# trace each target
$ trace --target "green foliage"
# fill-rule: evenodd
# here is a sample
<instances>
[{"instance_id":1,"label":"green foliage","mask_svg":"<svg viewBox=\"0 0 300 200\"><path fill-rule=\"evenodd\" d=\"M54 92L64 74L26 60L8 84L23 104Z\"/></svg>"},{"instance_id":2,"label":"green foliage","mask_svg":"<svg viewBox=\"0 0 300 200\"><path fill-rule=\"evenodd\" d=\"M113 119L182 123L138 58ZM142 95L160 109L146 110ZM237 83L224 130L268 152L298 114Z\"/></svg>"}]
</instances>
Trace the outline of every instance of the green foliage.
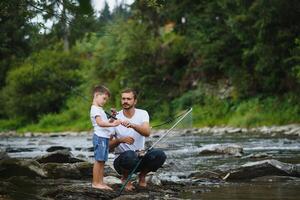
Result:
<instances>
[{"instance_id":1,"label":"green foliage","mask_svg":"<svg viewBox=\"0 0 300 200\"><path fill-rule=\"evenodd\" d=\"M261 100L257 99L257 98L246 101L241 103L233 114L231 118L228 123L233 126L239 126L243 127L256 126L271 125L275 124L280 125L291 123L295 123L299 122L300 112L300 106L296 103L300 100L296 97L291 95L287 95L282 97L271 97Z\"/></svg>"},{"instance_id":2,"label":"green foliage","mask_svg":"<svg viewBox=\"0 0 300 200\"><path fill-rule=\"evenodd\" d=\"M94 14L90 1L72 0L58 1L13 1L1 2L0 27L5 31L0 33L1 46L0 51L0 107L0 127L17 129L21 131L83 130L90 129L88 115L91 88L95 85L104 84L112 91L112 97L107 107L120 107L120 91L126 87L132 87L138 90L138 107L146 109L150 112L151 119L158 123L172 117L177 113L189 107L194 107L194 124L198 126L213 125L251 126L270 124L279 124L299 122L300 66L299 17L300 2L296 0L287 1L277 0L272 1L264 0L247 1L243 0L197 1L188 0L184 1L138 0L134 2L130 9L118 5L111 14L107 3L98 18ZM221 80L226 80L226 87L232 87L231 93L222 100L217 93L206 91L206 85L216 85ZM42 34L38 33L40 26L29 21L40 12L44 19L52 19L55 25ZM52 47L63 42L68 54L59 47Z\"/></svg>"},{"instance_id":3,"label":"green foliage","mask_svg":"<svg viewBox=\"0 0 300 200\"><path fill-rule=\"evenodd\" d=\"M204 103L202 105L198 105L196 104L193 108L193 119L194 123L192 123L196 126L206 126L223 125L227 124L228 119L230 115L231 104L230 102L222 101L216 98L211 96L212 97L207 96L209 97L205 97Z\"/></svg>"},{"instance_id":4,"label":"green foliage","mask_svg":"<svg viewBox=\"0 0 300 200\"><path fill-rule=\"evenodd\" d=\"M36 16L36 12L28 10L29 5L34 1L30 0L12 0L10 1L1 1L0 4L1 11L0 14L0 43L1 41L0 50L0 90L5 84L5 80L7 73L11 67L14 62L18 62L31 53L33 48L36 48L35 44L36 40L39 36L38 31L38 25L35 26L29 21Z\"/></svg>"},{"instance_id":5,"label":"green foliage","mask_svg":"<svg viewBox=\"0 0 300 200\"><path fill-rule=\"evenodd\" d=\"M79 131L88 130L92 128L90 121L89 116L90 103L84 99L78 97L71 97L66 104L66 108L62 112L58 113L51 113L43 115L40 119L38 123L32 124L19 128L18 131L22 132L26 132L30 131L32 132L37 131L41 132L62 131L68 130L73 131Z\"/></svg>"},{"instance_id":6,"label":"green foliage","mask_svg":"<svg viewBox=\"0 0 300 200\"><path fill-rule=\"evenodd\" d=\"M293 95L286 95L281 97L270 97L265 99L253 98L247 100L241 101L226 101L210 97L205 98L204 104L198 105L193 106L193 120L195 126L213 126L217 125L222 126L249 127L253 127L267 125L282 125L292 123L299 123L300 115L300 105L296 102L299 102L299 98Z\"/></svg>"},{"instance_id":7,"label":"green foliage","mask_svg":"<svg viewBox=\"0 0 300 200\"><path fill-rule=\"evenodd\" d=\"M34 54L23 63L20 67L16 67L15 69L10 71L7 77L7 82L2 92L4 101L4 107L8 116L13 118L20 116L26 118L28 121L37 120L40 115L51 112L58 112L63 106L64 102L71 92L69 87L70 85L74 87L79 83L79 76L76 70L78 69L79 63L71 54L61 52L55 49L53 50L45 50Z\"/></svg>"},{"instance_id":8,"label":"green foliage","mask_svg":"<svg viewBox=\"0 0 300 200\"><path fill-rule=\"evenodd\" d=\"M23 120L20 118L16 119L1 119L0 122L0 132L10 131L11 130L15 130L25 125L24 120Z\"/></svg>"}]
</instances>

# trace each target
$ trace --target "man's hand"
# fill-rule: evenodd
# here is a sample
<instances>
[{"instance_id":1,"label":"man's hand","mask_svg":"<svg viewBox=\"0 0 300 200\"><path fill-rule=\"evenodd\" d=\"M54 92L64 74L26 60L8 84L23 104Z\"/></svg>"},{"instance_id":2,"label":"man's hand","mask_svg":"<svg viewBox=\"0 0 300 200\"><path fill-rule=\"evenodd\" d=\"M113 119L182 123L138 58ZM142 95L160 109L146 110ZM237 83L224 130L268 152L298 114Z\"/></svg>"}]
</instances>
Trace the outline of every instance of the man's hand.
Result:
<instances>
[{"instance_id":1,"label":"man's hand","mask_svg":"<svg viewBox=\"0 0 300 200\"><path fill-rule=\"evenodd\" d=\"M134 142L134 138L133 138L129 136L125 137L119 139L120 141L120 143L133 144Z\"/></svg>"},{"instance_id":2,"label":"man's hand","mask_svg":"<svg viewBox=\"0 0 300 200\"><path fill-rule=\"evenodd\" d=\"M136 131L141 135L146 137L150 136L150 127L148 122L145 122L139 125L137 124L132 123L126 120L125 120L121 122L121 125L125 126L127 128L132 128Z\"/></svg>"},{"instance_id":3,"label":"man's hand","mask_svg":"<svg viewBox=\"0 0 300 200\"><path fill-rule=\"evenodd\" d=\"M121 124L127 128L132 128L133 127L133 123L132 125L129 121L125 120L124 121L123 120Z\"/></svg>"}]
</instances>

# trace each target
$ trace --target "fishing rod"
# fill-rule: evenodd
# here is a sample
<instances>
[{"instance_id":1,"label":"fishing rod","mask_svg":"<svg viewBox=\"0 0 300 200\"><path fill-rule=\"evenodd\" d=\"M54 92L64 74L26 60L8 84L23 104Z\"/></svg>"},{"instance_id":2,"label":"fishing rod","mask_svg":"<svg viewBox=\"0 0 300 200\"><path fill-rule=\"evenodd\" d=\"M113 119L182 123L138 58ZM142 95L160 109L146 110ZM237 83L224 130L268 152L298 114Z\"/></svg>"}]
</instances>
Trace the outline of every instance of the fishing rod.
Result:
<instances>
[{"instance_id":1,"label":"fishing rod","mask_svg":"<svg viewBox=\"0 0 300 200\"><path fill-rule=\"evenodd\" d=\"M169 129L151 146L144 151L144 155L145 155L151 150L164 138L182 121L188 114L192 112L192 108L189 108L182 117ZM143 157L141 157L133 169L130 173L128 177L122 186L118 194L118 196L120 196L124 190L126 186L131 179L133 175L139 166L143 159Z\"/></svg>"}]
</instances>

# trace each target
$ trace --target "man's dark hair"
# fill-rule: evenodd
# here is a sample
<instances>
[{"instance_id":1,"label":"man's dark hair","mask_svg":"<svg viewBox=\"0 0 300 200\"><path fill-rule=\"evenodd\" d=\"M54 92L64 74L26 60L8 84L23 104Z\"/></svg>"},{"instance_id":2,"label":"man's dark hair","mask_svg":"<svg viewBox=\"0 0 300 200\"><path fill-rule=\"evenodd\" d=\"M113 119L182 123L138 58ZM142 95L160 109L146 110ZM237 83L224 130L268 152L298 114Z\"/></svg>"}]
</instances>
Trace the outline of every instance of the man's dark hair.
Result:
<instances>
[{"instance_id":1,"label":"man's dark hair","mask_svg":"<svg viewBox=\"0 0 300 200\"><path fill-rule=\"evenodd\" d=\"M110 93L109 89L106 87L102 85L97 85L99 86L95 86L93 89L93 97L96 93L105 94L106 94L110 97L111 94Z\"/></svg>"},{"instance_id":2,"label":"man's dark hair","mask_svg":"<svg viewBox=\"0 0 300 200\"><path fill-rule=\"evenodd\" d=\"M126 93L133 93L134 99L137 99L137 94L136 90L135 90L132 88L127 88L123 90L122 90L121 94Z\"/></svg>"}]
</instances>

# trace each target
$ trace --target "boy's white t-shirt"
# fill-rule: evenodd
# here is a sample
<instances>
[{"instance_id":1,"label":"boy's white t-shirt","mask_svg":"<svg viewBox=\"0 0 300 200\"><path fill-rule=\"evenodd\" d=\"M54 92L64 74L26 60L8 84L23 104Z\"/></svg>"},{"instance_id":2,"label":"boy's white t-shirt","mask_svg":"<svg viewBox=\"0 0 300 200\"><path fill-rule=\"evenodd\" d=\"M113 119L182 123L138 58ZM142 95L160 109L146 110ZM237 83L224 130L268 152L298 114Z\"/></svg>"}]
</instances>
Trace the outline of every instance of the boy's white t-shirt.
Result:
<instances>
[{"instance_id":1,"label":"boy's white t-shirt","mask_svg":"<svg viewBox=\"0 0 300 200\"><path fill-rule=\"evenodd\" d=\"M115 127L115 136L116 138L120 138L128 136L130 136L134 138L134 142L132 145L124 143L120 143L115 149L115 153L121 153L128 150L140 150L144 149L145 137L140 134L132 128L127 128L122 125L118 125L120 126ZM145 122L149 122L149 115L147 111L140 109L136 108L134 114L132 118L128 118L123 114L123 110L119 111L116 117L121 120L126 120L130 122L131 123L140 125Z\"/></svg>"},{"instance_id":2,"label":"boy's white t-shirt","mask_svg":"<svg viewBox=\"0 0 300 200\"><path fill-rule=\"evenodd\" d=\"M114 132L114 128L112 127L100 127L96 122L96 117L99 116L100 116L101 120L106 121L108 121L108 119L102 107L97 107L99 106L92 105L90 111L90 116L91 120L94 130L94 134L95 134L100 137L109 138L110 138L111 134Z\"/></svg>"}]
</instances>

